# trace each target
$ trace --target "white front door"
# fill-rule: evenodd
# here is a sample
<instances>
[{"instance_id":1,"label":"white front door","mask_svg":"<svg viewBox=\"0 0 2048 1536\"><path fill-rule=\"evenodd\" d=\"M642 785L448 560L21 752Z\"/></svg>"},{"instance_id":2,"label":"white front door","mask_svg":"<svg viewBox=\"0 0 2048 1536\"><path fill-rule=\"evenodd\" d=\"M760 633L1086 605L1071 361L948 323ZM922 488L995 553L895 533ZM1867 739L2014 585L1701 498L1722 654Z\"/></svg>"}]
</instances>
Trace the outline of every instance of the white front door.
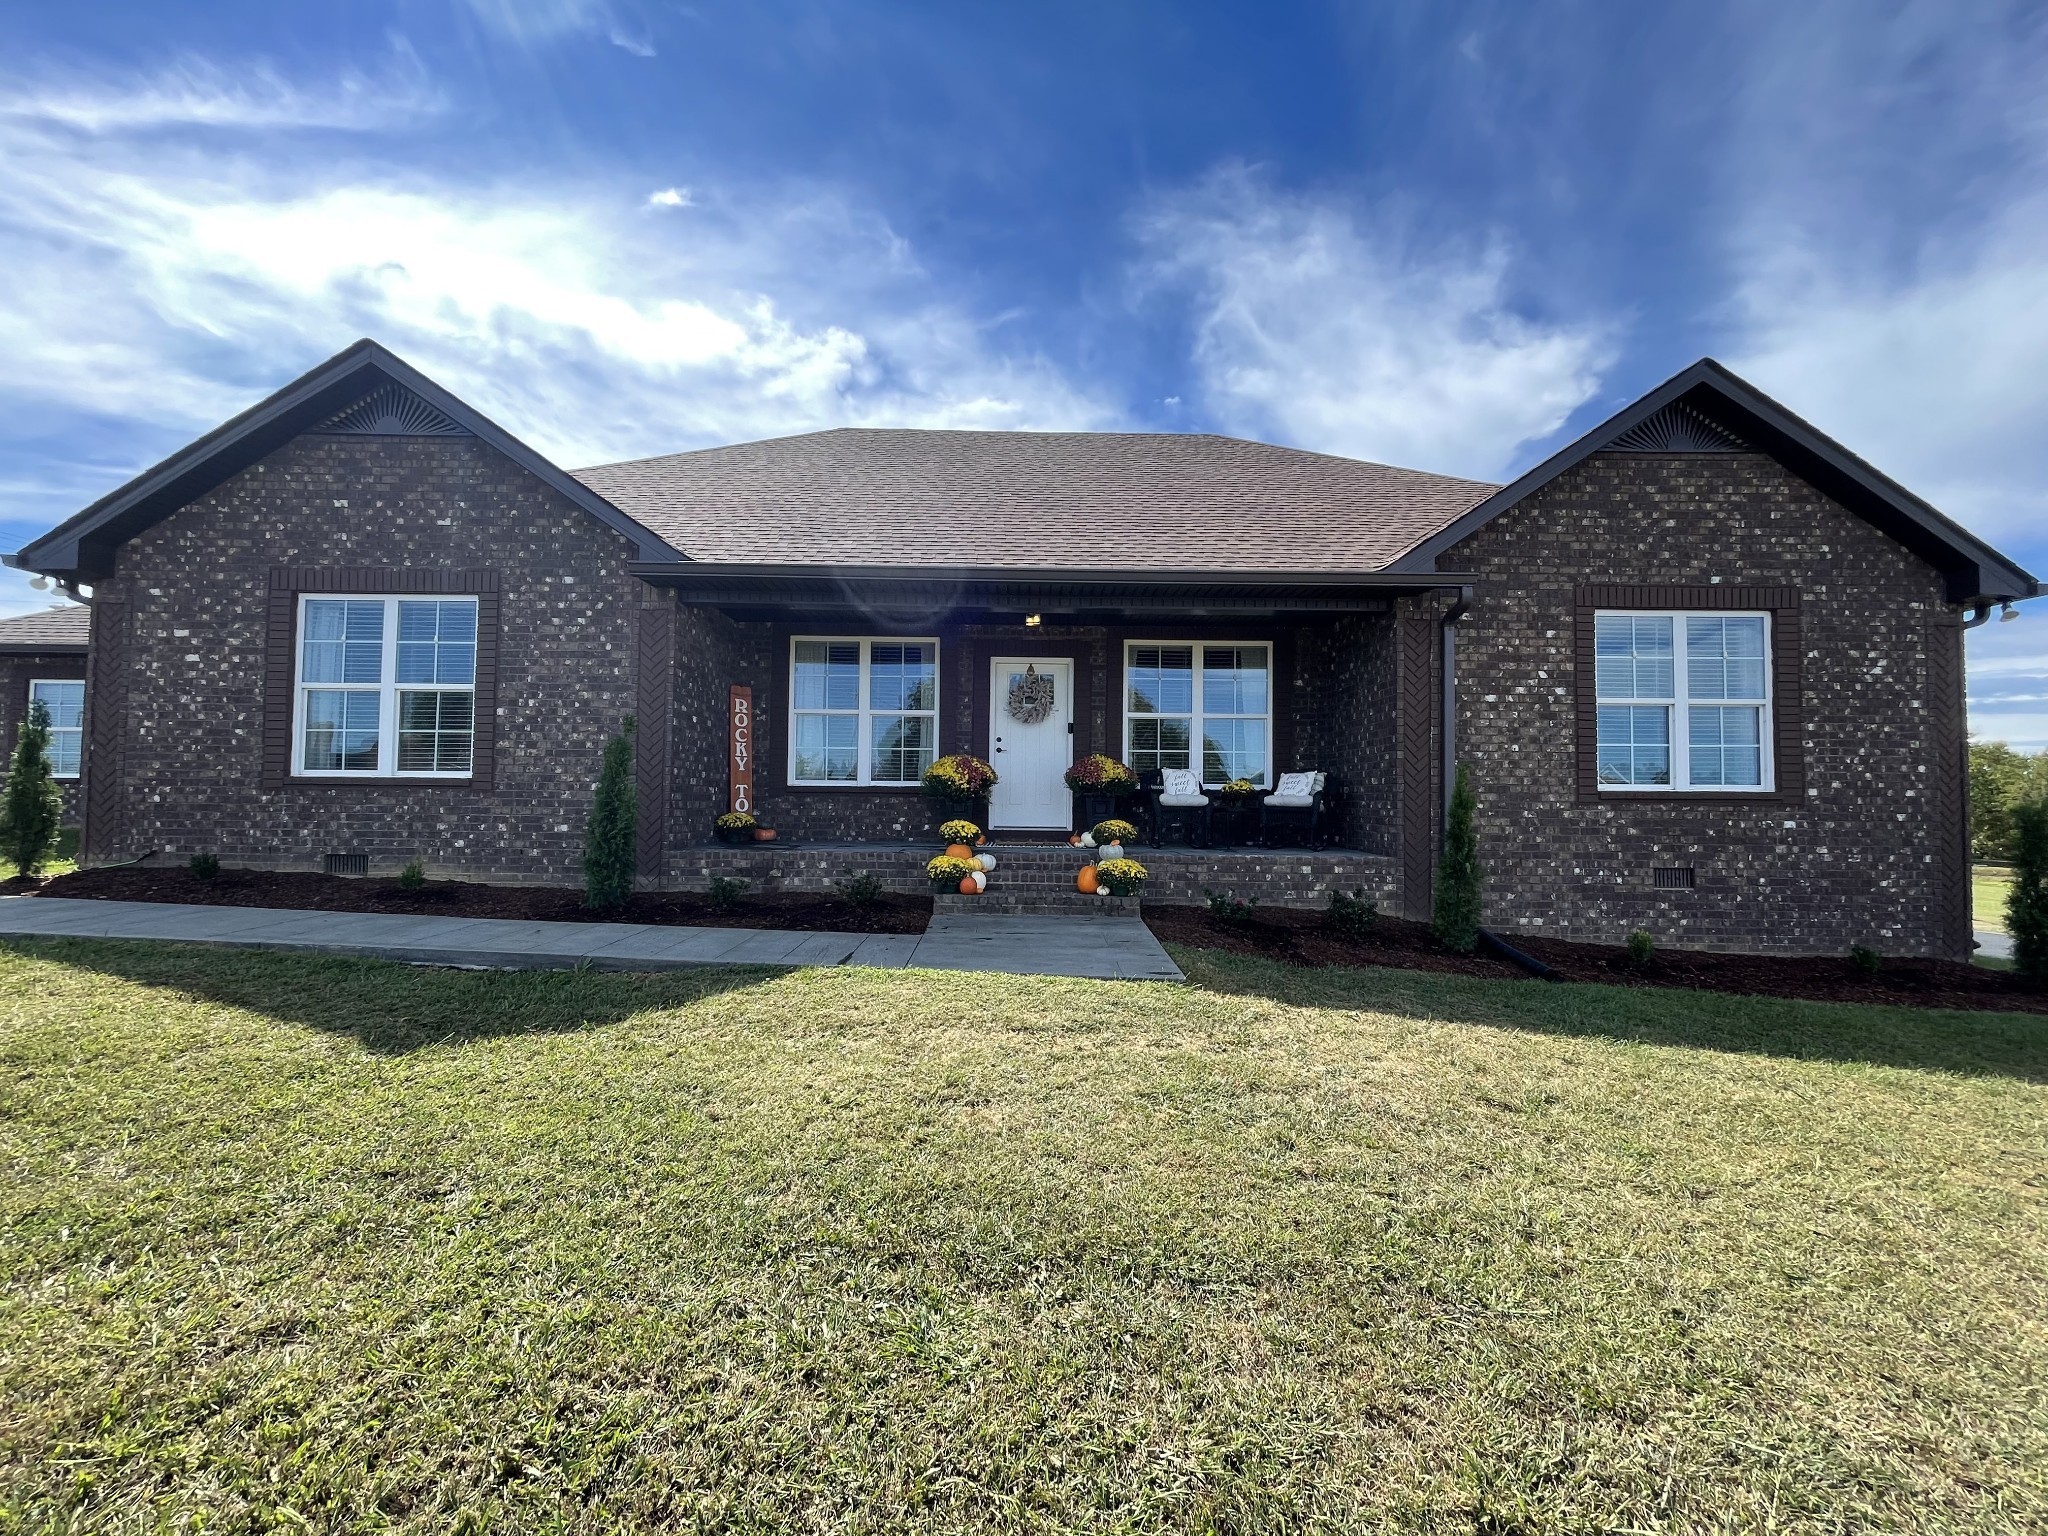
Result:
<instances>
[{"instance_id":1,"label":"white front door","mask_svg":"<svg viewBox=\"0 0 2048 1536\"><path fill-rule=\"evenodd\" d=\"M998 658L991 662L990 715L991 762L999 778L990 795L989 817L992 828L1066 829L1070 825L1073 805L1062 775L1072 763L1072 662L1064 659Z\"/></svg>"}]
</instances>

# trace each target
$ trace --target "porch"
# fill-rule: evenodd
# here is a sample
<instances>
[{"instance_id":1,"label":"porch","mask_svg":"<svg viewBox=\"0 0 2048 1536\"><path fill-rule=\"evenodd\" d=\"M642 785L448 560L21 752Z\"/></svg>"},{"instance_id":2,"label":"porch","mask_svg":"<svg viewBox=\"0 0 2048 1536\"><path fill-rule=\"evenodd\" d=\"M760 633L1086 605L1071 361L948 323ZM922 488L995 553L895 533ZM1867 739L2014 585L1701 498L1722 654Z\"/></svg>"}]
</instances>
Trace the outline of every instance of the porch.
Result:
<instances>
[{"instance_id":1,"label":"porch","mask_svg":"<svg viewBox=\"0 0 2048 1536\"><path fill-rule=\"evenodd\" d=\"M1175 844L1166 847L1131 845L1126 851L1149 872L1141 900L1154 904L1199 905L1212 890L1271 906L1314 908L1326 905L1332 891L1358 892L1390 911L1398 901L1398 865L1393 858L1354 849L1191 848ZM690 848L677 859L674 883L684 889L703 889L714 876L746 880L755 891L827 892L858 874L872 874L890 891L915 895L930 890L923 866L938 850L934 842L779 842ZM986 896L961 900L1025 910L1075 892L1075 874L1094 852L1060 843L995 842L983 849L998 860Z\"/></svg>"}]
</instances>

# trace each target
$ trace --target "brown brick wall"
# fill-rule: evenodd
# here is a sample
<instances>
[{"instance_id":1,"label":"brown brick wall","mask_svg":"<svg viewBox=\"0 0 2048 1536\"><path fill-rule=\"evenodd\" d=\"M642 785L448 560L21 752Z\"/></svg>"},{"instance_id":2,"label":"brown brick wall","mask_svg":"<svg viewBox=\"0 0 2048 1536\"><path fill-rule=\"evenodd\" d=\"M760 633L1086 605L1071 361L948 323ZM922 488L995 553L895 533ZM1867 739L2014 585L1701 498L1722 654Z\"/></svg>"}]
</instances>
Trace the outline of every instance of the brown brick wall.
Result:
<instances>
[{"instance_id":1,"label":"brown brick wall","mask_svg":"<svg viewBox=\"0 0 2048 1536\"><path fill-rule=\"evenodd\" d=\"M211 850L227 861L316 868L327 851L367 853L374 871L421 857L434 872L504 880L575 881L583 833L604 742L635 707L636 611L646 588L626 573L629 544L476 439L307 436L297 439L122 547L113 579L100 585L95 621L109 621L95 644L124 651L124 702L99 722L89 770L95 777L87 847L96 860ZM485 794L463 783L291 782L270 790L263 783L267 585L273 566L491 568L501 577L501 614L495 790Z\"/></svg>"},{"instance_id":2,"label":"brown brick wall","mask_svg":"<svg viewBox=\"0 0 2048 1536\"><path fill-rule=\"evenodd\" d=\"M1764 456L1597 454L1444 555L1441 565L1481 576L1474 611L1459 627L1459 755L1473 768L1487 881L1486 920L1499 929L1614 942L1640 926L1669 946L1838 954L1859 941L1893 954L1962 954L1968 932L1953 896L1961 854L1953 800L1962 742L1951 651L1960 641L1934 569ZM1581 802L1574 783L1574 589L1604 583L1797 587L1802 625L1802 794L1795 803L1716 801ZM1657 865L1692 865L1698 885L1691 891L1653 890L1651 871Z\"/></svg>"}]
</instances>

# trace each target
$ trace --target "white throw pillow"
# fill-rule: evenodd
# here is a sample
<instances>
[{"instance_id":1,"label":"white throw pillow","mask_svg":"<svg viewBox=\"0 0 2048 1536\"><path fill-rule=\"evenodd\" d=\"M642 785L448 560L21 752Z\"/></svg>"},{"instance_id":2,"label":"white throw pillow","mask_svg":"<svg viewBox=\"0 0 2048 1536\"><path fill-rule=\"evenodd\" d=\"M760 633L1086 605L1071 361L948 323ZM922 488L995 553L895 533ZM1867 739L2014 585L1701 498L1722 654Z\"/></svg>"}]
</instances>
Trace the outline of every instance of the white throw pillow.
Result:
<instances>
[{"instance_id":1,"label":"white throw pillow","mask_svg":"<svg viewBox=\"0 0 2048 1536\"><path fill-rule=\"evenodd\" d=\"M1311 772L1282 773L1272 799L1285 802L1302 803L1320 787L1318 781L1323 775Z\"/></svg>"},{"instance_id":2,"label":"white throw pillow","mask_svg":"<svg viewBox=\"0 0 2048 1536\"><path fill-rule=\"evenodd\" d=\"M1178 798L1201 796L1202 790L1198 774L1188 769L1164 769L1162 773L1162 787L1164 795Z\"/></svg>"}]
</instances>

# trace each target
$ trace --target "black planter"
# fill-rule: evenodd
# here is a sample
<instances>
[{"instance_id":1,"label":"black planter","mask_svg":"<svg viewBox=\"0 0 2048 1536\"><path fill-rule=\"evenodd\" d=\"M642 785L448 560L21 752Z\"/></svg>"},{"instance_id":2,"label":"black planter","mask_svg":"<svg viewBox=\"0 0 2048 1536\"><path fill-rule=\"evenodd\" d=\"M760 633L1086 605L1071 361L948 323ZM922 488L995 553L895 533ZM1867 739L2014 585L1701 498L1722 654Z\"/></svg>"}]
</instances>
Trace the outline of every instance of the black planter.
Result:
<instances>
[{"instance_id":1,"label":"black planter","mask_svg":"<svg viewBox=\"0 0 2048 1536\"><path fill-rule=\"evenodd\" d=\"M1133 810L1126 810L1126 804L1136 798L1136 791L1126 793L1078 792L1074 793L1075 819L1074 831L1087 831L1101 821L1114 818L1137 822L1138 818Z\"/></svg>"},{"instance_id":2,"label":"black planter","mask_svg":"<svg viewBox=\"0 0 2048 1536\"><path fill-rule=\"evenodd\" d=\"M934 830L947 821L957 819L969 820L987 832L987 796L970 799L944 800L927 795L932 811L932 823Z\"/></svg>"},{"instance_id":3,"label":"black planter","mask_svg":"<svg viewBox=\"0 0 2048 1536\"><path fill-rule=\"evenodd\" d=\"M722 829L715 829L715 834L719 843L731 846L752 843L754 839L753 828L733 830Z\"/></svg>"}]
</instances>

